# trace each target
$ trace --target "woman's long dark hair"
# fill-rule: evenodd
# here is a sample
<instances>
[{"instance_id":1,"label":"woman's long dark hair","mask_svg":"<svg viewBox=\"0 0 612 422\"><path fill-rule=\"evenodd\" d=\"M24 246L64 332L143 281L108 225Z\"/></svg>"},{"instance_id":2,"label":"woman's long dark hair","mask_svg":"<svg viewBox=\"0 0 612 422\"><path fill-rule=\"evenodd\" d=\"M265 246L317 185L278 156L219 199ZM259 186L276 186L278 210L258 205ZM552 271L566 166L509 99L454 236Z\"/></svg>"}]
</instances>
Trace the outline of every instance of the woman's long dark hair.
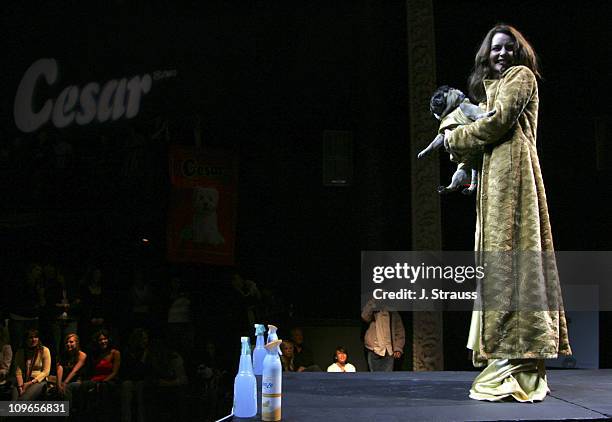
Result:
<instances>
[{"instance_id":1,"label":"woman's long dark hair","mask_svg":"<svg viewBox=\"0 0 612 422\"><path fill-rule=\"evenodd\" d=\"M31 328L27 330L24 339L24 358L26 362L31 360L31 365L26 365L25 372L25 379L28 380L30 379L32 368L38 357L42 352L44 346L43 345L40 339L39 330ZM26 343L30 337L35 337L39 339L37 345L33 348L28 347Z\"/></svg>"},{"instance_id":2,"label":"woman's long dark hair","mask_svg":"<svg viewBox=\"0 0 612 422\"><path fill-rule=\"evenodd\" d=\"M0 352L5 345L10 345L10 343L8 335L8 328L6 328L2 326L0 326Z\"/></svg>"},{"instance_id":3,"label":"woman's long dark hair","mask_svg":"<svg viewBox=\"0 0 612 422\"><path fill-rule=\"evenodd\" d=\"M518 30L512 26L502 23L498 23L487 33L476 54L474 66L471 74L468 79L468 91L472 100L476 102L482 102L486 100L486 96L483 84L483 79L489 79L494 77L489 60L492 40L495 34L500 33L506 34L513 39L514 43L513 56L514 54L513 65L523 65L527 67L539 78L541 78L540 69L537 56L532 46Z\"/></svg>"},{"instance_id":4,"label":"woman's long dark hair","mask_svg":"<svg viewBox=\"0 0 612 422\"><path fill-rule=\"evenodd\" d=\"M346 350L343 346L337 346L334 352L333 361L336 362L337 362L337 352L340 352L345 354L347 358L346 361L347 364L348 362L349 356L347 351Z\"/></svg>"},{"instance_id":5,"label":"woman's long dark hair","mask_svg":"<svg viewBox=\"0 0 612 422\"><path fill-rule=\"evenodd\" d=\"M26 334L23 340L24 342L24 348L26 353L29 351L41 351L44 347L42 342L40 339L39 331L36 329L31 328L26 331ZM39 339L37 346L33 349L30 349L27 345L27 340L31 337L35 337Z\"/></svg>"},{"instance_id":6,"label":"woman's long dark hair","mask_svg":"<svg viewBox=\"0 0 612 422\"><path fill-rule=\"evenodd\" d=\"M94 360L98 360L102 358L105 353L109 353L114 347L110 333L107 329L100 329L94 333L91 339L92 343L92 355ZM106 350L101 349L98 343L99 336L105 336L108 340L108 346Z\"/></svg>"}]
</instances>

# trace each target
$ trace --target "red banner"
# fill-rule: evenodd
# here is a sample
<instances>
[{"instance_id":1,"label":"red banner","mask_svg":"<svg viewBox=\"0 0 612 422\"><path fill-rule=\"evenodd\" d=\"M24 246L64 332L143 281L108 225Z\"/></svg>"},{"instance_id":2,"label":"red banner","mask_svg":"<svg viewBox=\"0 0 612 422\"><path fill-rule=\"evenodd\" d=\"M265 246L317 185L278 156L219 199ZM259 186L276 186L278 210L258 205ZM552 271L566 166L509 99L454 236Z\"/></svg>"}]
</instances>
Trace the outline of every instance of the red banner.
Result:
<instances>
[{"instance_id":1,"label":"red banner","mask_svg":"<svg viewBox=\"0 0 612 422\"><path fill-rule=\"evenodd\" d=\"M196 262L212 264L229 265L234 264L235 227L237 196L237 160L229 153L221 151L212 151L195 148L171 147L169 159L172 190L169 210L168 233L168 260L176 262Z\"/></svg>"}]
</instances>

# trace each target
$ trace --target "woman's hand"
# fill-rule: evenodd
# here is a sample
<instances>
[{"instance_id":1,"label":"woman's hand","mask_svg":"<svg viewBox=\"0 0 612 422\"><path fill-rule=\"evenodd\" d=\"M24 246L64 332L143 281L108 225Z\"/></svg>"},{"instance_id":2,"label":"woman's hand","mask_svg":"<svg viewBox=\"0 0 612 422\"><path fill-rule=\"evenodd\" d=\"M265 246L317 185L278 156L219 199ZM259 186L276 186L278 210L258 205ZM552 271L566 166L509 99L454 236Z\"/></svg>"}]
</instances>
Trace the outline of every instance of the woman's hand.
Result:
<instances>
[{"instance_id":1,"label":"woman's hand","mask_svg":"<svg viewBox=\"0 0 612 422\"><path fill-rule=\"evenodd\" d=\"M57 388L59 392L59 393L63 395L65 390L65 383L60 382L57 384Z\"/></svg>"},{"instance_id":2,"label":"woman's hand","mask_svg":"<svg viewBox=\"0 0 612 422\"><path fill-rule=\"evenodd\" d=\"M29 382L24 383L20 389L19 394L21 397L33 383L32 381L27 381Z\"/></svg>"},{"instance_id":3,"label":"woman's hand","mask_svg":"<svg viewBox=\"0 0 612 422\"><path fill-rule=\"evenodd\" d=\"M444 133L443 143L446 150L446 151L450 153L450 147L448 142L450 135L452 131L447 129L446 129Z\"/></svg>"}]
</instances>

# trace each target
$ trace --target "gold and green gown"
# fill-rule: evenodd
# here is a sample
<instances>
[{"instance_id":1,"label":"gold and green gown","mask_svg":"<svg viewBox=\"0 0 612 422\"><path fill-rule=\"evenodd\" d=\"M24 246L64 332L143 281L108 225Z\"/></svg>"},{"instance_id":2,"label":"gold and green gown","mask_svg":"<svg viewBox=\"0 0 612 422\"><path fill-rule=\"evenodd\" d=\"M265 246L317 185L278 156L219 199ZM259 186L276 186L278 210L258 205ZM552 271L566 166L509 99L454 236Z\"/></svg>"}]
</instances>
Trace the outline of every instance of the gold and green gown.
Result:
<instances>
[{"instance_id":1,"label":"gold and green gown","mask_svg":"<svg viewBox=\"0 0 612 422\"><path fill-rule=\"evenodd\" d=\"M483 307L475 308L472 318L469 346L474 352L474 361L487 367L475 380L470 393L471 398L485 400L500 400L511 397L520 401L542 400L548 391L543 360L571 354L566 322L554 254L554 249L544 186L536 145L538 107L539 103L537 81L532 71L525 66L513 66L504 72L499 79L484 81L487 100L487 110L497 110L494 115L456 128L448 135L445 145L454 161L463 162L474 153L482 151L476 200L476 217L475 250L479 260L493 259L492 253L508 254L499 267L503 270L486 277L482 282ZM510 306L516 296L522 301L516 306ZM490 306L488 299L503 306Z\"/></svg>"}]
</instances>

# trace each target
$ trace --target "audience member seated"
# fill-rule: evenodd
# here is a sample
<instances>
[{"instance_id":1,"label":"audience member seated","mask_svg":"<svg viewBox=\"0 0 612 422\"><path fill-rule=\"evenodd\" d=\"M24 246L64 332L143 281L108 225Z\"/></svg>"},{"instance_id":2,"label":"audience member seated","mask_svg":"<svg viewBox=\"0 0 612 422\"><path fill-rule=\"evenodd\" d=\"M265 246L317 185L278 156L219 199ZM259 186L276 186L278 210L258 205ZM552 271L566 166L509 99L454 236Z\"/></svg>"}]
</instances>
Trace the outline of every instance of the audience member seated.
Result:
<instances>
[{"instance_id":1,"label":"audience member seated","mask_svg":"<svg viewBox=\"0 0 612 422\"><path fill-rule=\"evenodd\" d=\"M8 379L9 371L12 359L12 350L8 336L8 331L3 322L0 322L0 401L6 401L10 399L12 385Z\"/></svg>"},{"instance_id":2,"label":"audience member seated","mask_svg":"<svg viewBox=\"0 0 612 422\"><path fill-rule=\"evenodd\" d=\"M11 400L35 400L39 398L44 391L50 371L51 361L51 355L49 349L41 344L38 330L34 329L30 329L26 333L25 347L17 352L15 360L15 374L17 386L13 388Z\"/></svg>"},{"instance_id":3,"label":"audience member seated","mask_svg":"<svg viewBox=\"0 0 612 422\"><path fill-rule=\"evenodd\" d=\"M159 416L159 412L170 410L172 411L172 415L181 420L187 420L184 416L186 411L185 400L187 397L188 378L186 374L183 359L180 354L170 349L166 344L164 340L158 337L151 338L150 354L151 370L147 377L145 386L146 390L147 404L163 403L163 406L152 406L156 411L155 415Z\"/></svg>"},{"instance_id":4,"label":"audience member seated","mask_svg":"<svg viewBox=\"0 0 612 422\"><path fill-rule=\"evenodd\" d=\"M294 343L290 340L283 340L280 347L282 354L280 357L282 366L284 372L295 372L294 358L294 354L295 348Z\"/></svg>"},{"instance_id":5,"label":"audience member seated","mask_svg":"<svg viewBox=\"0 0 612 422\"><path fill-rule=\"evenodd\" d=\"M204 420L217 420L217 409L221 407L221 395L223 391L223 382L229 378L227 372L220 367L216 351L218 346L210 339L206 339L202 357L202 361L197 368L197 381L196 391L198 391L202 405L202 415ZM233 376L231 381L233 384Z\"/></svg>"},{"instance_id":6,"label":"audience member seated","mask_svg":"<svg viewBox=\"0 0 612 422\"><path fill-rule=\"evenodd\" d=\"M333 359L334 363L327 368L327 372L356 372L356 368L350 363L348 363L348 354L343 346L338 346L335 351Z\"/></svg>"},{"instance_id":7,"label":"audience member seated","mask_svg":"<svg viewBox=\"0 0 612 422\"><path fill-rule=\"evenodd\" d=\"M94 337L96 346L93 352L92 367L91 372L90 381L98 383L103 383L115 382L121 363L121 355L119 351L110 344L110 334L105 328L96 333Z\"/></svg>"},{"instance_id":8,"label":"audience member seated","mask_svg":"<svg viewBox=\"0 0 612 422\"><path fill-rule=\"evenodd\" d=\"M75 408L78 403L78 399L74 401L75 393L78 391L83 379L83 369L85 365L87 357L86 353L80 350L80 341L77 334L71 333L65 337L65 347L58 359L56 367L57 379L57 388L60 395L70 402L70 409Z\"/></svg>"},{"instance_id":9,"label":"audience member seated","mask_svg":"<svg viewBox=\"0 0 612 422\"><path fill-rule=\"evenodd\" d=\"M294 345L294 366L297 372L310 371L321 371L321 369L318 365L314 364L314 360L312 352L308 347L304 345L304 337L302 329L299 327L293 327L290 331L292 341Z\"/></svg>"},{"instance_id":10,"label":"audience member seated","mask_svg":"<svg viewBox=\"0 0 612 422\"><path fill-rule=\"evenodd\" d=\"M149 343L149 335L147 331L141 328L137 328L132 331L130 336L127 348L123 354L120 376L122 381L121 388L121 420L125 422L131 422L132 418L132 411L135 407L138 422L142 422L146 419L145 414L146 403L144 394L145 380L146 376L152 372L152 367L150 362Z\"/></svg>"},{"instance_id":11,"label":"audience member seated","mask_svg":"<svg viewBox=\"0 0 612 422\"><path fill-rule=\"evenodd\" d=\"M92 352L92 359L89 360L89 370L90 378L82 383L82 388L87 395L86 402L87 412L90 417L103 417L112 412L111 394L117 380L121 362L121 354L112 344L108 330L102 329L97 332L94 336L94 348Z\"/></svg>"}]
</instances>

